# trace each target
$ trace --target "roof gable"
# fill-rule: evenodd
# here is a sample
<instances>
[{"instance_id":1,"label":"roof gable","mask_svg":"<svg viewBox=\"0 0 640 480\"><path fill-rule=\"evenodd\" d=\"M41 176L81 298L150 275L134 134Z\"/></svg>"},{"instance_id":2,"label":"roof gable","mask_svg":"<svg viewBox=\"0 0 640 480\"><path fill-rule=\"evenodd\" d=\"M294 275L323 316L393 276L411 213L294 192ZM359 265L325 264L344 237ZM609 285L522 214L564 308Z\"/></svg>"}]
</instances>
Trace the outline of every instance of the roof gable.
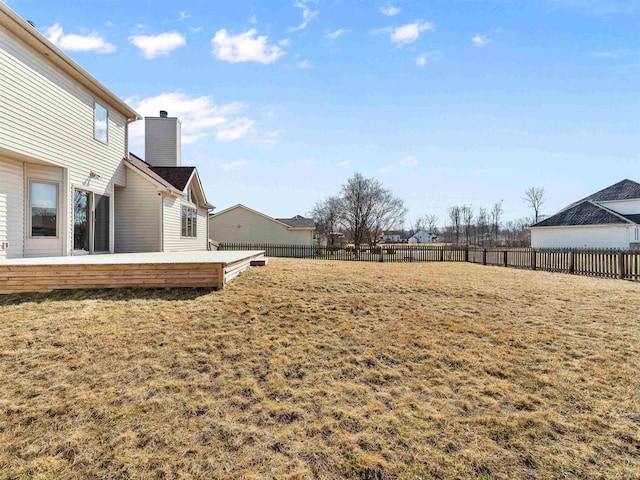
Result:
<instances>
[{"instance_id":1,"label":"roof gable","mask_svg":"<svg viewBox=\"0 0 640 480\"><path fill-rule=\"evenodd\" d=\"M625 179L617 183L599 191L571 205L575 205L583 201L588 200L595 202L616 201L621 200L640 199L640 184L630 179Z\"/></svg>"},{"instance_id":2,"label":"roof gable","mask_svg":"<svg viewBox=\"0 0 640 480\"><path fill-rule=\"evenodd\" d=\"M585 200L537 223L533 227L575 226L627 224L633 224L638 223L630 218L635 216L623 216L607 208L597 204L589 200Z\"/></svg>"},{"instance_id":3,"label":"roof gable","mask_svg":"<svg viewBox=\"0 0 640 480\"><path fill-rule=\"evenodd\" d=\"M287 225L292 228L306 228L315 229L315 223L313 219L303 217L299 215L297 215L289 219L281 218L274 219Z\"/></svg>"},{"instance_id":4,"label":"roof gable","mask_svg":"<svg viewBox=\"0 0 640 480\"><path fill-rule=\"evenodd\" d=\"M225 214L230 212L236 209L242 209L251 213L259 216L269 220L282 226L288 229L301 228L315 228L315 222L313 227L300 227L287 224L284 220L293 220L297 218L297 217L304 218L304 217L297 216L292 219L277 219L252 209L241 204L238 204L233 206L216 213L211 213L210 216L213 217L218 217Z\"/></svg>"}]
</instances>

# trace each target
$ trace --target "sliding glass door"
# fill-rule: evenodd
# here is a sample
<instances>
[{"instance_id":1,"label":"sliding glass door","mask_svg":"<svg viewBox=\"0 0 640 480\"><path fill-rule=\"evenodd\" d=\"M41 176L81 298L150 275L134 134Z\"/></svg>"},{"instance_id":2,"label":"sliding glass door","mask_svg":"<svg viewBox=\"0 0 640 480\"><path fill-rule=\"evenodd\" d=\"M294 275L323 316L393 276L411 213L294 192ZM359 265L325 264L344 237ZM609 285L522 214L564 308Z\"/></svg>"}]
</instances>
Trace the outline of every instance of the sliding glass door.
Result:
<instances>
[{"instance_id":1,"label":"sliding glass door","mask_svg":"<svg viewBox=\"0 0 640 480\"><path fill-rule=\"evenodd\" d=\"M74 195L74 254L109 253L109 197L81 190L75 190Z\"/></svg>"}]
</instances>

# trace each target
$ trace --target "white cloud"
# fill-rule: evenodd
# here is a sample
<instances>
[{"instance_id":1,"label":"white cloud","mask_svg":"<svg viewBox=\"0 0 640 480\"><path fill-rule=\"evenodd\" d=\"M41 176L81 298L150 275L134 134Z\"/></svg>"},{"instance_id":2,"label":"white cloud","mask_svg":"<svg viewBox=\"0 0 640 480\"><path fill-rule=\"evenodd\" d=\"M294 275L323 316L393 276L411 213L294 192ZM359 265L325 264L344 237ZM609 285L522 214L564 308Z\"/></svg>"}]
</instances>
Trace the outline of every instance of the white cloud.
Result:
<instances>
[{"instance_id":1,"label":"white cloud","mask_svg":"<svg viewBox=\"0 0 640 480\"><path fill-rule=\"evenodd\" d=\"M63 29L58 22L44 32L46 37L53 43L64 50L71 51L89 52L90 51L106 54L114 53L117 49L114 45L106 41L99 35L95 32L91 32L86 35L69 34L65 35Z\"/></svg>"},{"instance_id":2,"label":"white cloud","mask_svg":"<svg viewBox=\"0 0 640 480\"><path fill-rule=\"evenodd\" d=\"M477 34L472 38L472 42L474 46L479 47L484 47L488 45L488 44L492 42L493 41L485 36Z\"/></svg>"},{"instance_id":3,"label":"white cloud","mask_svg":"<svg viewBox=\"0 0 640 480\"><path fill-rule=\"evenodd\" d=\"M129 37L129 41L138 48L140 49L146 59L153 59L162 56L167 56L178 47L186 45L186 40L184 36L177 32L166 32L158 35L135 35Z\"/></svg>"},{"instance_id":4,"label":"white cloud","mask_svg":"<svg viewBox=\"0 0 640 480\"><path fill-rule=\"evenodd\" d=\"M226 171L233 170L241 168L245 166L249 163L247 160L243 159L239 160L238 160L223 164L220 165L220 168Z\"/></svg>"},{"instance_id":5,"label":"white cloud","mask_svg":"<svg viewBox=\"0 0 640 480\"><path fill-rule=\"evenodd\" d=\"M253 25L254 25L258 23L257 18L255 14L253 14L249 19L249 23Z\"/></svg>"},{"instance_id":6,"label":"white cloud","mask_svg":"<svg viewBox=\"0 0 640 480\"><path fill-rule=\"evenodd\" d=\"M182 144L191 144L206 136L212 136L218 140L226 142L239 139L248 134L253 126L254 121L245 116L239 116L246 107L243 103L235 102L220 105L215 103L211 96L190 97L182 91L168 92L146 98L134 97L126 99L127 103L144 116L157 117L160 110L167 110L170 116L180 118L182 125ZM140 149L144 144L144 121L139 121L131 124L129 132L131 145Z\"/></svg>"},{"instance_id":7,"label":"white cloud","mask_svg":"<svg viewBox=\"0 0 640 480\"><path fill-rule=\"evenodd\" d=\"M434 61L439 59L443 55L438 51L434 51L432 52L428 52L418 55L415 60L418 66L422 67L426 66L430 64Z\"/></svg>"},{"instance_id":8,"label":"white cloud","mask_svg":"<svg viewBox=\"0 0 640 480\"><path fill-rule=\"evenodd\" d=\"M279 137L283 132L282 130L276 130L274 131L266 132L263 136L262 140L265 145L269 147L275 146L277 142Z\"/></svg>"},{"instance_id":9,"label":"white cloud","mask_svg":"<svg viewBox=\"0 0 640 480\"><path fill-rule=\"evenodd\" d=\"M374 33L380 33L382 32L388 34L390 39L398 48L415 42L419 37L421 32L435 29L434 28L434 24L430 22L427 22L422 19L417 19L413 22L399 27L390 27L383 29L374 30Z\"/></svg>"},{"instance_id":10,"label":"white cloud","mask_svg":"<svg viewBox=\"0 0 640 480\"><path fill-rule=\"evenodd\" d=\"M325 33L325 38L329 39L330 40L334 40L346 33L346 29L341 28L334 31L326 30Z\"/></svg>"},{"instance_id":11,"label":"white cloud","mask_svg":"<svg viewBox=\"0 0 640 480\"><path fill-rule=\"evenodd\" d=\"M302 15L302 22L299 26L295 27L289 29L290 32L298 31L303 29L318 15L319 11L313 11L308 8L305 4L307 2L301 2L299 1L294 4L294 6L303 10Z\"/></svg>"},{"instance_id":12,"label":"white cloud","mask_svg":"<svg viewBox=\"0 0 640 480\"><path fill-rule=\"evenodd\" d=\"M201 26L197 27L188 27L189 31L191 31L193 33L197 33L203 30L203 27Z\"/></svg>"},{"instance_id":13,"label":"white cloud","mask_svg":"<svg viewBox=\"0 0 640 480\"><path fill-rule=\"evenodd\" d=\"M288 47L291 45L291 41L288 37L287 39L284 39L278 42L278 45L284 47Z\"/></svg>"},{"instance_id":14,"label":"white cloud","mask_svg":"<svg viewBox=\"0 0 640 480\"><path fill-rule=\"evenodd\" d=\"M250 131L256 122L248 117L242 117L226 124L219 128L215 136L216 140L226 143L240 139L246 136Z\"/></svg>"},{"instance_id":15,"label":"white cloud","mask_svg":"<svg viewBox=\"0 0 640 480\"><path fill-rule=\"evenodd\" d=\"M343 161L338 163L338 166L343 167L345 167L349 165L350 164L350 160L345 160Z\"/></svg>"},{"instance_id":16,"label":"white cloud","mask_svg":"<svg viewBox=\"0 0 640 480\"><path fill-rule=\"evenodd\" d=\"M419 161L412 155L408 155L403 159L396 163L382 168L380 169L381 173L388 173L398 168L405 168L416 167L419 165Z\"/></svg>"},{"instance_id":17,"label":"white cloud","mask_svg":"<svg viewBox=\"0 0 640 480\"><path fill-rule=\"evenodd\" d=\"M186 13L182 11L180 11L179 14L179 20L181 21L187 19L191 17L191 15Z\"/></svg>"},{"instance_id":18,"label":"white cloud","mask_svg":"<svg viewBox=\"0 0 640 480\"><path fill-rule=\"evenodd\" d=\"M313 68L313 64L308 60L304 60L302 61L297 63L297 67L301 69L311 69Z\"/></svg>"},{"instance_id":19,"label":"white cloud","mask_svg":"<svg viewBox=\"0 0 640 480\"><path fill-rule=\"evenodd\" d=\"M412 155L409 155L399 162L400 167L413 167L418 165L419 163L417 159Z\"/></svg>"},{"instance_id":20,"label":"white cloud","mask_svg":"<svg viewBox=\"0 0 640 480\"><path fill-rule=\"evenodd\" d=\"M381 13L382 13L387 16L393 16L399 13L400 13L401 9L399 8L394 7L389 4L387 4L379 9Z\"/></svg>"},{"instance_id":21,"label":"white cloud","mask_svg":"<svg viewBox=\"0 0 640 480\"><path fill-rule=\"evenodd\" d=\"M219 59L230 63L247 62L256 62L266 64L272 63L285 54L286 52L277 46L267 44L268 36L255 36L257 32L255 29L251 29L246 32L236 35L229 35L225 29L218 30L211 41L213 48L212 53Z\"/></svg>"}]
</instances>

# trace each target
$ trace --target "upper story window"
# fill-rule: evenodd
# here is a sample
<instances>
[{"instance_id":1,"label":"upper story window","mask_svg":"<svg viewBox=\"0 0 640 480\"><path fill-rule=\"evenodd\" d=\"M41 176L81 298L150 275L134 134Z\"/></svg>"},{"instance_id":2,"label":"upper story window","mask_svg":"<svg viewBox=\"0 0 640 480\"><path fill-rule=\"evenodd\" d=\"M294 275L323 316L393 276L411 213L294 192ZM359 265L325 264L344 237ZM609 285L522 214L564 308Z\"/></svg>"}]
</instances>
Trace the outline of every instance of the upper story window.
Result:
<instances>
[{"instance_id":1,"label":"upper story window","mask_svg":"<svg viewBox=\"0 0 640 480\"><path fill-rule=\"evenodd\" d=\"M49 183L31 182L30 187L31 219L31 237L57 237L57 214L58 192L58 185Z\"/></svg>"},{"instance_id":2,"label":"upper story window","mask_svg":"<svg viewBox=\"0 0 640 480\"><path fill-rule=\"evenodd\" d=\"M195 194L192 188L191 187L187 187L183 196L183 200L197 205L197 202Z\"/></svg>"},{"instance_id":3,"label":"upper story window","mask_svg":"<svg viewBox=\"0 0 640 480\"><path fill-rule=\"evenodd\" d=\"M94 136L96 139L106 143L108 142L108 111L106 107L95 101L94 106Z\"/></svg>"}]
</instances>

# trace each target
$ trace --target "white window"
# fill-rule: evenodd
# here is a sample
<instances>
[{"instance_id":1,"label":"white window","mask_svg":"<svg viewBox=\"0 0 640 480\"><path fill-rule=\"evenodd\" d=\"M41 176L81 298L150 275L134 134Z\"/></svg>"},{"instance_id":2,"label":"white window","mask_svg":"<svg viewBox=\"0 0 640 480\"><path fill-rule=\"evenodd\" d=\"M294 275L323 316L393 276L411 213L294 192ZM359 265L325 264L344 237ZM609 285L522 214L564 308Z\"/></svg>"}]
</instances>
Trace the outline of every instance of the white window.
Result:
<instances>
[{"instance_id":1,"label":"white window","mask_svg":"<svg viewBox=\"0 0 640 480\"><path fill-rule=\"evenodd\" d=\"M181 208L181 237L189 237L193 238L197 237L197 210L191 207L183 205Z\"/></svg>"},{"instance_id":2,"label":"white window","mask_svg":"<svg viewBox=\"0 0 640 480\"><path fill-rule=\"evenodd\" d=\"M109 142L108 141L108 112L107 108L95 101L94 106L94 138L105 143Z\"/></svg>"},{"instance_id":3,"label":"white window","mask_svg":"<svg viewBox=\"0 0 640 480\"><path fill-rule=\"evenodd\" d=\"M58 207L58 185L53 183L31 182L30 187L31 219L31 237L57 237L58 233L57 211Z\"/></svg>"}]
</instances>

